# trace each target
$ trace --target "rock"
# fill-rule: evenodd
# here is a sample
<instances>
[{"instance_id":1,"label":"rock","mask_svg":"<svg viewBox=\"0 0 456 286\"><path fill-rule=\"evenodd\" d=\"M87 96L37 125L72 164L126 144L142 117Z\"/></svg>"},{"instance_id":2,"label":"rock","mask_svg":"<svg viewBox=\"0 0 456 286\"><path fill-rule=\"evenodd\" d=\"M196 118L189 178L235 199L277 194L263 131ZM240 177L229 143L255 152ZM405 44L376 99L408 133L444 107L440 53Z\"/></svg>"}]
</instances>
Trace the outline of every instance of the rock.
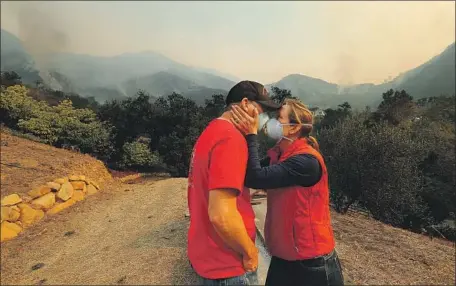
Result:
<instances>
[{"instance_id":1,"label":"rock","mask_svg":"<svg viewBox=\"0 0 456 286\"><path fill-rule=\"evenodd\" d=\"M119 280L118 278L117 284L125 284L125 279L126 281L127 276L122 276Z\"/></svg>"},{"instance_id":2,"label":"rock","mask_svg":"<svg viewBox=\"0 0 456 286\"><path fill-rule=\"evenodd\" d=\"M87 193L87 186L88 185L84 184L84 189L83 187L82 191L84 194L85 196Z\"/></svg>"},{"instance_id":3,"label":"rock","mask_svg":"<svg viewBox=\"0 0 456 286\"><path fill-rule=\"evenodd\" d=\"M64 201L65 201L69 200L72 196L74 192L74 190L72 184L69 182L63 183L60 189L57 193L57 197Z\"/></svg>"},{"instance_id":4,"label":"rock","mask_svg":"<svg viewBox=\"0 0 456 286\"><path fill-rule=\"evenodd\" d=\"M76 201L76 202L78 201L82 201L84 199L85 195L83 191L84 190L75 190L73 194L72 199Z\"/></svg>"},{"instance_id":5,"label":"rock","mask_svg":"<svg viewBox=\"0 0 456 286\"><path fill-rule=\"evenodd\" d=\"M8 206L4 207L1 207L1 219L2 223L4 221L15 222L19 219L20 215L20 209L16 206Z\"/></svg>"},{"instance_id":6,"label":"rock","mask_svg":"<svg viewBox=\"0 0 456 286\"><path fill-rule=\"evenodd\" d=\"M27 195L23 195L25 196L22 196L22 203L30 203L33 199L33 198Z\"/></svg>"},{"instance_id":7,"label":"rock","mask_svg":"<svg viewBox=\"0 0 456 286\"><path fill-rule=\"evenodd\" d=\"M87 187L87 194L90 195L97 193L97 188L91 184L90 183Z\"/></svg>"},{"instance_id":8,"label":"rock","mask_svg":"<svg viewBox=\"0 0 456 286\"><path fill-rule=\"evenodd\" d=\"M100 189L99 185L92 181L89 181L89 184L93 185L97 190L101 190Z\"/></svg>"},{"instance_id":9,"label":"rock","mask_svg":"<svg viewBox=\"0 0 456 286\"><path fill-rule=\"evenodd\" d=\"M55 214L75 204L77 202L73 199L70 199L62 203L56 204L53 208L48 211L47 210L47 214Z\"/></svg>"},{"instance_id":10,"label":"rock","mask_svg":"<svg viewBox=\"0 0 456 286\"><path fill-rule=\"evenodd\" d=\"M51 188L47 186L41 186L28 192L28 195L34 199L42 196L47 194L51 192Z\"/></svg>"},{"instance_id":11,"label":"rock","mask_svg":"<svg viewBox=\"0 0 456 286\"><path fill-rule=\"evenodd\" d=\"M1 206L10 206L15 205L22 202L22 199L18 196L20 195L15 194L11 194L11 195L4 197L1 201Z\"/></svg>"},{"instance_id":12,"label":"rock","mask_svg":"<svg viewBox=\"0 0 456 286\"><path fill-rule=\"evenodd\" d=\"M83 190L85 186L86 185L84 181L72 181L70 182L73 187L74 190Z\"/></svg>"},{"instance_id":13,"label":"rock","mask_svg":"<svg viewBox=\"0 0 456 286\"><path fill-rule=\"evenodd\" d=\"M74 175L70 175L68 178L70 182L73 181L78 181L79 180L79 176Z\"/></svg>"},{"instance_id":14,"label":"rock","mask_svg":"<svg viewBox=\"0 0 456 286\"><path fill-rule=\"evenodd\" d=\"M34 271L40 269L46 265L43 263L38 263L34 265L33 265L31 269L33 270L31 271Z\"/></svg>"},{"instance_id":15,"label":"rock","mask_svg":"<svg viewBox=\"0 0 456 286\"><path fill-rule=\"evenodd\" d=\"M50 188L51 188L52 191L56 192L60 190L61 184L60 184L56 182L48 182L46 185Z\"/></svg>"},{"instance_id":16,"label":"rock","mask_svg":"<svg viewBox=\"0 0 456 286\"><path fill-rule=\"evenodd\" d=\"M65 232L64 236L70 236L76 233L74 232L76 231L72 230L70 231Z\"/></svg>"},{"instance_id":17,"label":"rock","mask_svg":"<svg viewBox=\"0 0 456 286\"><path fill-rule=\"evenodd\" d=\"M22 228L18 225L17 224L5 221L4 220L1 224L1 228L0 235L1 236L0 241L4 241L9 240L16 237L22 230Z\"/></svg>"},{"instance_id":18,"label":"rock","mask_svg":"<svg viewBox=\"0 0 456 286\"><path fill-rule=\"evenodd\" d=\"M86 181L86 177L83 175L78 176L74 175L70 176L69 177L69 181Z\"/></svg>"},{"instance_id":19,"label":"rock","mask_svg":"<svg viewBox=\"0 0 456 286\"><path fill-rule=\"evenodd\" d=\"M21 211L19 220L23 225L25 227L29 226L40 220L44 217L44 212L41 210L36 210L29 206L29 205L23 203L18 205L18 206Z\"/></svg>"},{"instance_id":20,"label":"rock","mask_svg":"<svg viewBox=\"0 0 456 286\"><path fill-rule=\"evenodd\" d=\"M62 178L59 178L54 180L54 182L59 184L61 185L69 181L70 180L66 177Z\"/></svg>"},{"instance_id":21,"label":"rock","mask_svg":"<svg viewBox=\"0 0 456 286\"><path fill-rule=\"evenodd\" d=\"M55 194L51 192L34 200L31 202L32 206L33 207L37 209L42 209L46 210L51 208L55 203Z\"/></svg>"}]
</instances>

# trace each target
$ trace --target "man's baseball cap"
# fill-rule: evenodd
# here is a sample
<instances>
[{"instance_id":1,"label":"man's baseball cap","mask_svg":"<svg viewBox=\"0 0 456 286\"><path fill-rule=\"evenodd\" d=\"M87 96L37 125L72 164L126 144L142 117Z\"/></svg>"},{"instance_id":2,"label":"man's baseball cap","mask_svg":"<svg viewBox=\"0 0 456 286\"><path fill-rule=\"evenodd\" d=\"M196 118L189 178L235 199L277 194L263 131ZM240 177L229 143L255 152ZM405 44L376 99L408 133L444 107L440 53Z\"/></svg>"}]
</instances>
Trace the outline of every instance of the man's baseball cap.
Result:
<instances>
[{"instance_id":1,"label":"man's baseball cap","mask_svg":"<svg viewBox=\"0 0 456 286\"><path fill-rule=\"evenodd\" d=\"M230 89L226 98L226 106L229 106L230 104L237 103L241 102L243 98L247 98L248 100L256 102L261 105L264 109L269 110L277 110L282 106L270 99L267 91L265 87L261 84L257 82L245 80L238 83Z\"/></svg>"}]
</instances>

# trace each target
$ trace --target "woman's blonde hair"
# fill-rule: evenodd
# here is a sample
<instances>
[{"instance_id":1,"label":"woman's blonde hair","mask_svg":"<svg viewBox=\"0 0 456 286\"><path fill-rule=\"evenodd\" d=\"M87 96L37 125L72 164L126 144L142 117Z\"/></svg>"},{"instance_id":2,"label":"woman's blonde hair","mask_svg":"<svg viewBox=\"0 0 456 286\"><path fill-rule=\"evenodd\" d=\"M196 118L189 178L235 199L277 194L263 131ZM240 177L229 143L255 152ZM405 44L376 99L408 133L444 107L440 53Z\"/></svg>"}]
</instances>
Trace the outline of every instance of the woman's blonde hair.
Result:
<instances>
[{"instance_id":1,"label":"woman's blonde hair","mask_svg":"<svg viewBox=\"0 0 456 286\"><path fill-rule=\"evenodd\" d=\"M290 115L289 113L290 123L303 124L300 133L300 137L306 138L308 142L315 150L319 151L319 145L316 139L312 136L310 134L313 128L313 114L301 101L294 99L287 99L283 102L290 107Z\"/></svg>"}]
</instances>

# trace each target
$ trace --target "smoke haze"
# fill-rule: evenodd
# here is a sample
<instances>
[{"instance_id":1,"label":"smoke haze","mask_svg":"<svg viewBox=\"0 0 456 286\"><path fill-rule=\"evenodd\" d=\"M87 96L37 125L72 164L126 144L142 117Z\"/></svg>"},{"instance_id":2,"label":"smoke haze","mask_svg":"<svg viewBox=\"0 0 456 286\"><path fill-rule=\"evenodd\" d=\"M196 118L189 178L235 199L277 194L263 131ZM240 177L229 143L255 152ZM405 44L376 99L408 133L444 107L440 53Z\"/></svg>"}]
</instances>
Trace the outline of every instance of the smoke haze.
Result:
<instances>
[{"instance_id":1,"label":"smoke haze","mask_svg":"<svg viewBox=\"0 0 456 286\"><path fill-rule=\"evenodd\" d=\"M267 83L274 82L289 74L299 73L344 85L367 82L378 83L421 64L441 52L455 40L455 1L350 2L166 2L11 2L1 1L1 27L15 34L24 41L26 48L36 60L39 66L46 66L50 54L59 51L104 56L112 56L128 52L157 51L184 64L216 69L240 77Z\"/></svg>"}]
</instances>

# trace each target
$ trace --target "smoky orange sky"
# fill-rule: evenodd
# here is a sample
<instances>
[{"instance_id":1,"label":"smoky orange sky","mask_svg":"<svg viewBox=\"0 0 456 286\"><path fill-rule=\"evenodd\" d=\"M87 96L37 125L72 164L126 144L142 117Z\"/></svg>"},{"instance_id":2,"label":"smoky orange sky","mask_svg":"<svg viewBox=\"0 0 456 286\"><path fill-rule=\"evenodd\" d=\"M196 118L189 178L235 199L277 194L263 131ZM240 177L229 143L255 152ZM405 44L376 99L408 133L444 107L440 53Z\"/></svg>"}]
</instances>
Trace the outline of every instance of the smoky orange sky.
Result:
<instances>
[{"instance_id":1,"label":"smoky orange sky","mask_svg":"<svg viewBox=\"0 0 456 286\"><path fill-rule=\"evenodd\" d=\"M405 1L335 2L221 2L206 1L202 2L90 2L1 2L1 27L21 38L31 54L38 56L58 51L105 56L111 56L128 52L157 51L177 61L188 65L216 69L243 79L256 80L265 83L272 83L291 73L298 73L340 84L351 84L368 82L379 83L421 64L438 54L455 41L455 2L422 1L418 2Z\"/></svg>"}]
</instances>

